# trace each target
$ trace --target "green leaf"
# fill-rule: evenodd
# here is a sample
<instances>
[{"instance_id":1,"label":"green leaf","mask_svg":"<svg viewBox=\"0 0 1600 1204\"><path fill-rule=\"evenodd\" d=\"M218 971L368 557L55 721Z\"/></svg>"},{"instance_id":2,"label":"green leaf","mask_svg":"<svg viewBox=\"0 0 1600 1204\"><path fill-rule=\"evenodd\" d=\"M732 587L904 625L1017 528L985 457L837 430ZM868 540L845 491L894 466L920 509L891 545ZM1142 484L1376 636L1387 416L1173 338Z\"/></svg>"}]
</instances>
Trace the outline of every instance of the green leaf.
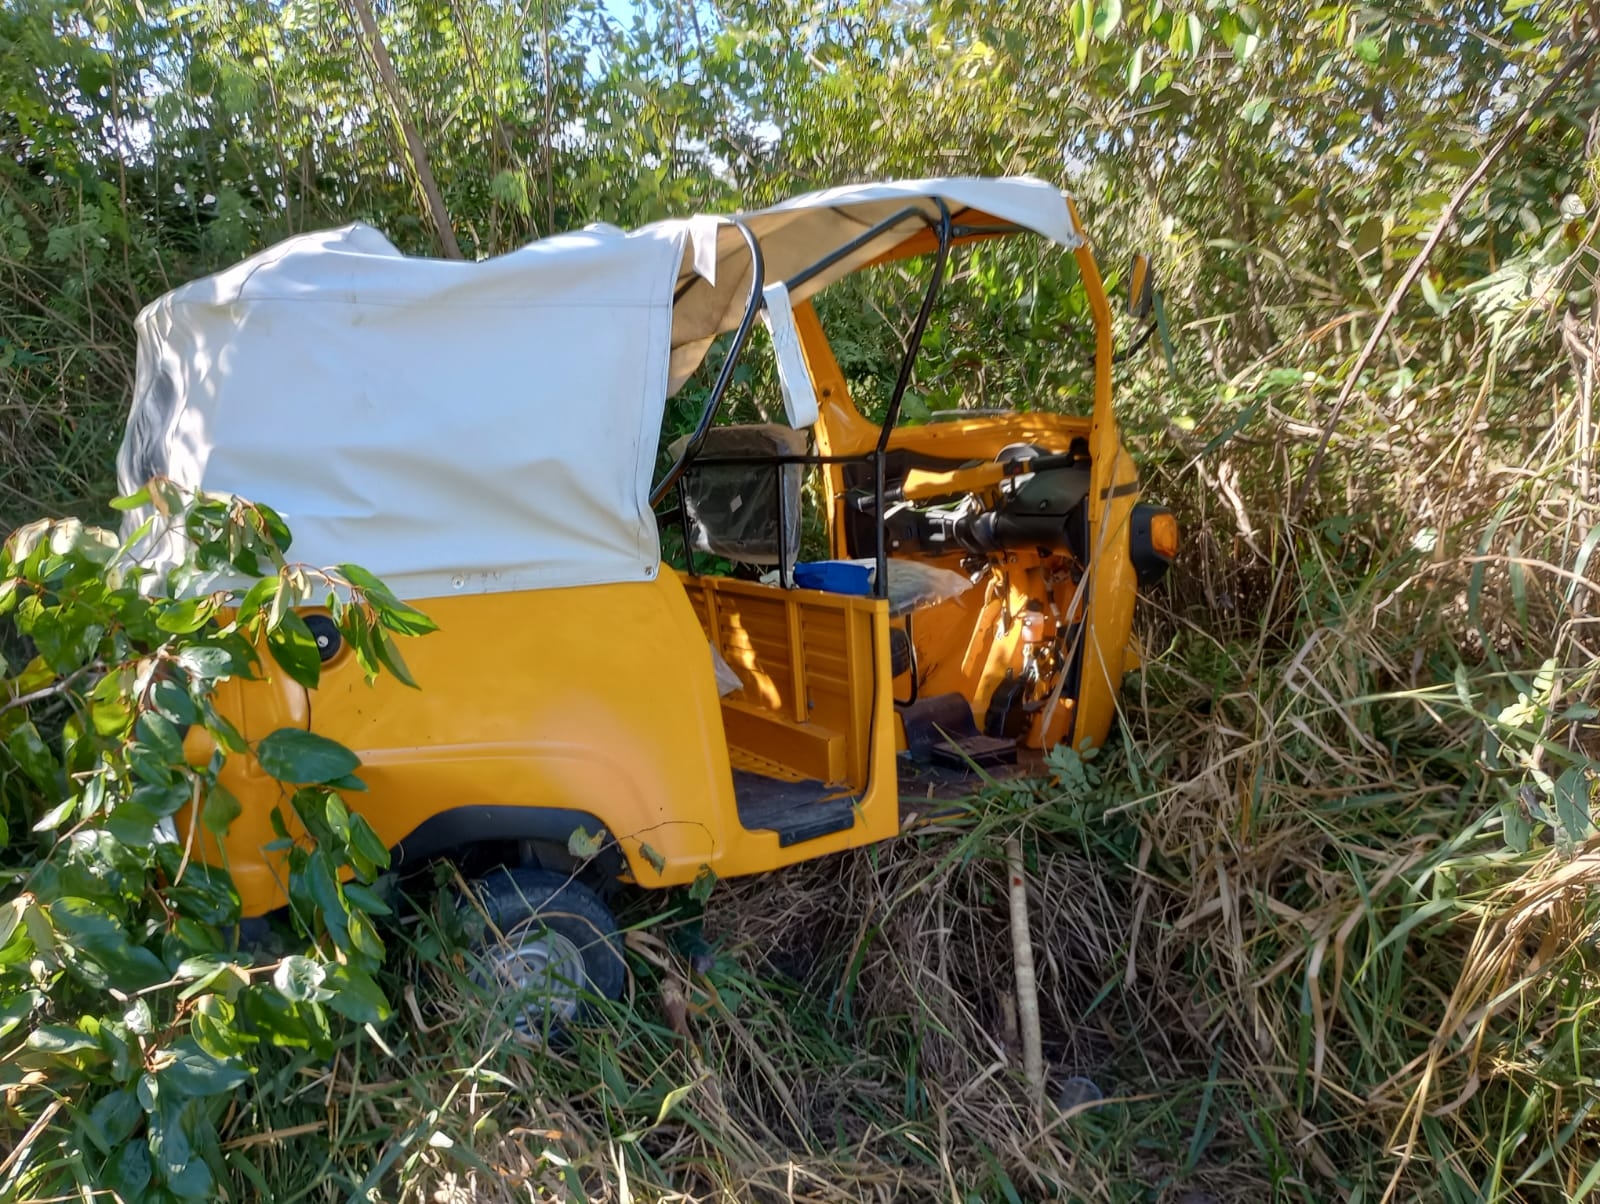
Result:
<instances>
[{"instance_id":1,"label":"green leaf","mask_svg":"<svg viewBox=\"0 0 1600 1204\"><path fill-rule=\"evenodd\" d=\"M0 1006L0 1039L4 1039L26 1019L40 1003L42 997L36 992L29 991L21 993Z\"/></svg>"},{"instance_id":2,"label":"green leaf","mask_svg":"<svg viewBox=\"0 0 1600 1204\"><path fill-rule=\"evenodd\" d=\"M368 594L369 600L382 599L395 605L400 605L386 585L375 575L358 565L350 564L341 564L337 566L340 574L353 585Z\"/></svg>"},{"instance_id":3,"label":"green leaf","mask_svg":"<svg viewBox=\"0 0 1600 1204\"><path fill-rule=\"evenodd\" d=\"M0 903L0 949L6 949L15 933L23 928L24 917L29 907L33 905L28 897L19 895Z\"/></svg>"},{"instance_id":4,"label":"green leaf","mask_svg":"<svg viewBox=\"0 0 1600 1204\"><path fill-rule=\"evenodd\" d=\"M368 599L374 610L379 624L389 630L403 635L421 636L438 630L437 624L424 613L391 597L375 597L369 594Z\"/></svg>"},{"instance_id":5,"label":"green leaf","mask_svg":"<svg viewBox=\"0 0 1600 1204\"><path fill-rule=\"evenodd\" d=\"M645 842L640 842L638 848L640 855L650 864L657 874L665 873L666 861L663 855L651 845Z\"/></svg>"},{"instance_id":6,"label":"green leaf","mask_svg":"<svg viewBox=\"0 0 1600 1204\"><path fill-rule=\"evenodd\" d=\"M274 973L272 981L279 991L288 999L295 1002L308 1002L326 998L323 988L326 972L322 965L304 956L292 955L283 959Z\"/></svg>"},{"instance_id":7,"label":"green leaf","mask_svg":"<svg viewBox=\"0 0 1600 1204\"><path fill-rule=\"evenodd\" d=\"M164 1083L160 1110L150 1118L150 1147L157 1175L166 1190L159 1198L210 1199L213 1185L209 1167L204 1157L198 1156L196 1149L201 1113L192 1100L177 1092L169 1093Z\"/></svg>"},{"instance_id":8,"label":"green leaf","mask_svg":"<svg viewBox=\"0 0 1600 1204\"><path fill-rule=\"evenodd\" d=\"M1422 271L1417 279L1425 301L1440 318L1447 315L1451 306L1449 302L1442 299L1428 271Z\"/></svg>"},{"instance_id":9,"label":"green leaf","mask_svg":"<svg viewBox=\"0 0 1600 1204\"><path fill-rule=\"evenodd\" d=\"M46 909L52 924L78 959L87 958L104 970L107 984L127 992L146 988L168 980L170 974L164 963L150 950L131 942L120 921L100 905L84 898L61 898L50 903Z\"/></svg>"},{"instance_id":10,"label":"green leaf","mask_svg":"<svg viewBox=\"0 0 1600 1204\"><path fill-rule=\"evenodd\" d=\"M78 797L69 797L44 813L34 824L32 830L36 832L48 832L57 830L68 818L79 801Z\"/></svg>"},{"instance_id":11,"label":"green leaf","mask_svg":"<svg viewBox=\"0 0 1600 1204\"><path fill-rule=\"evenodd\" d=\"M201 821L206 830L218 836L225 835L232 822L242 813L241 805L235 796L219 783L213 783L206 792L201 811Z\"/></svg>"},{"instance_id":12,"label":"green leaf","mask_svg":"<svg viewBox=\"0 0 1600 1204\"><path fill-rule=\"evenodd\" d=\"M182 649L177 656L178 662L195 678L203 683L238 674L242 668L228 649L215 645L193 645Z\"/></svg>"},{"instance_id":13,"label":"green leaf","mask_svg":"<svg viewBox=\"0 0 1600 1204\"><path fill-rule=\"evenodd\" d=\"M1514 851L1525 854L1530 845L1532 833L1531 823L1519 800L1514 798L1503 802L1501 807L1503 836L1507 846Z\"/></svg>"},{"instance_id":14,"label":"green leaf","mask_svg":"<svg viewBox=\"0 0 1600 1204\"><path fill-rule=\"evenodd\" d=\"M1272 103L1272 97L1256 97L1247 102L1240 111L1240 117L1245 124L1253 126L1261 123L1271 111Z\"/></svg>"},{"instance_id":15,"label":"green leaf","mask_svg":"<svg viewBox=\"0 0 1600 1204\"><path fill-rule=\"evenodd\" d=\"M258 742L256 756L263 770L278 780L293 784L320 784L329 782L354 772L360 765L359 758L344 746L323 736L301 729L281 728Z\"/></svg>"},{"instance_id":16,"label":"green leaf","mask_svg":"<svg viewBox=\"0 0 1600 1204\"><path fill-rule=\"evenodd\" d=\"M1153 295L1153 308L1164 357L1172 379L1175 383L1180 379L1175 360L1175 352L1162 294L1158 289Z\"/></svg>"},{"instance_id":17,"label":"green leaf","mask_svg":"<svg viewBox=\"0 0 1600 1204\"><path fill-rule=\"evenodd\" d=\"M375 652L382 664L398 679L409 688L418 687L393 640L388 633L380 630L375 632Z\"/></svg>"},{"instance_id":18,"label":"green leaf","mask_svg":"<svg viewBox=\"0 0 1600 1204\"><path fill-rule=\"evenodd\" d=\"M25 1043L29 1049L57 1057L64 1057L74 1054L98 1049L98 1044L81 1030L72 1026L52 1024L39 1026L30 1033Z\"/></svg>"},{"instance_id":19,"label":"green leaf","mask_svg":"<svg viewBox=\"0 0 1600 1204\"><path fill-rule=\"evenodd\" d=\"M169 602L162 606L154 621L159 630L173 634L191 634L205 625L215 612L216 606L210 596Z\"/></svg>"},{"instance_id":20,"label":"green leaf","mask_svg":"<svg viewBox=\"0 0 1600 1204\"><path fill-rule=\"evenodd\" d=\"M56 760L44 743L37 729L31 721L20 723L8 736L5 744L14 762L39 789L48 793L54 793L58 785L57 775L59 770Z\"/></svg>"},{"instance_id":21,"label":"green leaf","mask_svg":"<svg viewBox=\"0 0 1600 1204\"><path fill-rule=\"evenodd\" d=\"M567 846L570 855L581 860L587 860L598 855L602 846L602 835L589 833L581 827L576 827L570 835Z\"/></svg>"},{"instance_id":22,"label":"green leaf","mask_svg":"<svg viewBox=\"0 0 1600 1204\"><path fill-rule=\"evenodd\" d=\"M700 871L688 888L688 894L693 901L703 904L708 900L713 892L718 879L717 874L706 865Z\"/></svg>"},{"instance_id":23,"label":"green leaf","mask_svg":"<svg viewBox=\"0 0 1600 1204\"><path fill-rule=\"evenodd\" d=\"M296 683L308 689L316 689L320 678L321 656L315 638L302 617L294 611L288 611L283 614L279 625L268 633L266 643L272 658Z\"/></svg>"},{"instance_id":24,"label":"green leaf","mask_svg":"<svg viewBox=\"0 0 1600 1204\"><path fill-rule=\"evenodd\" d=\"M659 1107L655 1123L657 1127L664 1123L673 1107L692 1092L698 1084L698 1080L674 1088L666 1093Z\"/></svg>"},{"instance_id":25,"label":"green leaf","mask_svg":"<svg viewBox=\"0 0 1600 1204\"><path fill-rule=\"evenodd\" d=\"M392 914L392 910L374 891L358 882L352 881L343 884L344 894L351 904L367 914L374 916L386 916Z\"/></svg>"},{"instance_id":26,"label":"green leaf","mask_svg":"<svg viewBox=\"0 0 1600 1204\"><path fill-rule=\"evenodd\" d=\"M326 1003L329 1008L358 1023L381 1023L389 1018L391 1009L381 989L367 972L352 965L340 965L332 968L325 979L325 987L332 992Z\"/></svg>"},{"instance_id":27,"label":"green leaf","mask_svg":"<svg viewBox=\"0 0 1600 1204\"><path fill-rule=\"evenodd\" d=\"M339 889L339 885L327 852L318 848L309 858L306 870L312 897L336 947L345 950L349 944L349 906Z\"/></svg>"},{"instance_id":28,"label":"green leaf","mask_svg":"<svg viewBox=\"0 0 1600 1204\"><path fill-rule=\"evenodd\" d=\"M62 675L70 674L84 665L90 658L105 630L92 620L94 613L89 607L49 607L37 615L30 633L46 663Z\"/></svg>"},{"instance_id":29,"label":"green leaf","mask_svg":"<svg viewBox=\"0 0 1600 1204\"><path fill-rule=\"evenodd\" d=\"M142 713L136 721L135 730L139 739L150 746L156 754L170 765L176 766L184 763L183 740L173 723L158 712L152 710Z\"/></svg>"},{"instance_id":30,"label":"green leaf","mask_svg":"<svg viewBox=\"0 0 1600 1204\"><path fill-rule=\"evenodd\" d=\"M289 528L279 513L267 505L258 503L254 507L256 517L260 520L260 525L280 555L287 552L292 541L292 536Z\"/></svg>"},{"instance_id":31,"label":"green leaf","mask_svg":"<svg viewBox=\"0 0 1600 1204\"><path fill-rule=\"evenodd\" d=\"M130 511L150 503L151 499L150 489L146 485L132 493L114 498L109 504L110 508L119 511Z\"/></svg>"},{"instance_id":32,"label":"green leaf","mask_svg":"<svg viewBox=\"0 0 1600 1204\"><path fill-rule=\"evenodd\" d=\"M151 842L159 817L147 807L138 802L128 801L115 807L106 819L106 828L121 844L132 847L147 847Z\"/></svg>"},{"instance_id":33,"label":"green leaf","mask_svg":"<svg viewBox=\"0 0 1600 1204\"><path fill-rule=\"evenodd\" d=\"M1122 9L1120 0L1100 0L1093 26L1093 33L1096 38L1103 41L1109 38L1121 22Z\"/></svg>"},{"instance_id":34,"label":"green leaf","mask_svg":"<svg viewBox=\"0 0 1600 1204\"><path fill-rule=\"evenodd\" d=\"M150 480L147 484L146 488L153 506L163 517L176 515L185 508L185 500L183 490L168 478L158 477Z\"/></svg>"},{"instance_id":35,"label":"green leaf","mask_svg":"<svg viewBox=\"0 0 1600 1204\"><path fill-rule=\"evenodd\" d=\"M123 1144L103 1165L97 1185L128 1204L143 1200L152 1176L152 1166L148 1147L144 1141L131 1141Z\"/></svg>"},{"instance_id":36,"label":"green leaf","mask_svg":"<svg viewBox=\"0 0 1600 1204\"><path fill-rule=\"evenodd\" d=\"M1547 29L1543 26L1523 17L1517 17L1512 21L1510 29L1511 40L1519 45L1524 45L1544 39L1547 35Z\"/></svg>"},{"instance_id":37,"label":"green leaf","mask_svg":"<svg viewBox=\"0 0 1600 1204\"><path fill-rule=\"evenodd\" d=\"M234 1019L234 1010L231 1004L222 994L202 994L192 1014L191 1027L197 1045L206 1053L220 1061L229 1062L240 1057L245 1045Z\"/></svg>"},{"instance_id":38,"label":"green leaf","mask_svg":"<svg viewBox=\"0 0 1600 1204\"><path fill-rule=\"evenodd\" d=\"M1093 0L1074 0L1070 16L1076 62L1083 64L1087 59L1092 27Z\"/></svg>"},{"instance_id":39,"label":"green leaf","mask_svg":"<svg viewBox=\"0 0 1600 1204\"><path fill-rule=\"evenodd\" d=\"M155 711L173 723L180 725L191 725L199 719L199 712L186 688L176 680L164 676L153 684L150 691L150 704Z\"/></svg>"},{"instance_id":40,"label":"green leaf","mask_svg":"<svg viewBox=\"0 0 1600 1204\"><path fill-rule=\"evenodd\" d=\"M353 852L357 853L374 866L385 870L390 864L390 851L363 815L353 812L350 817L350 846Z\"/></svg>"},{"instance_id":41,"label":"green leaf","mask_svg":"<svg viewBox=\"0 0 1600 1204\"><path fill-rule=\"evenodd\" d=\"M201 1049L191 1036L178 1038L169 1049L174 1059L159 1069L158 1078L163 1096L170 1092L185 1096L213 1096L233 1090L249 1080L249 1073L242 1065L220 1060Z\"/></svg>"},{"instance_id":42,"label":"green leaf","mask_svg":"<svg viewBox=\"0 0 1600 1204\"><path fill-rule=\"evenodd\" d=\"M1580 767L1572 767L1563 772L1555 783L1553 802L1556 815L1569 841L1578 842L1586 838L1593 826L1591 808L1589 780L1586 771Z\"/></svg>"},{"instance_id":43,"label":"green leaf","mask_svg":"<svg viewBox=\"0 0 1600 1204\"><path fill-rule=\"evenodd\" d=\"M187 780L169 780L163 783L148 783L136 787L130 799L131 803L147 809L158 819L169 818L193 799L193 788Z\"/></svg>"},{"instance_id":44,"label":"green leaf","mask_svg":"<svg viewBox=\"0 0 1600 1204\"><path fill-rule=\"evenodd\" d=\"M277 598L283 581L280 577L266 577L257 581L244 594L238 604L238 616L241 621L247 621L266 606L268 601Z\"/></svg>"},{"instance_id":45,"label":"green leaf","mask_svg":"<svg viewBox=\"0 0 1600 1204\"><path fill-rule=\"evenodd\" d=\"M130 1090L124 1088L113 1091L101 1098L90 1111L86 1128L91 1138L102 1152L109 1152L129 1138L143 1119L144 1113L135 1094Z\"/></svg>"}]
</instances>

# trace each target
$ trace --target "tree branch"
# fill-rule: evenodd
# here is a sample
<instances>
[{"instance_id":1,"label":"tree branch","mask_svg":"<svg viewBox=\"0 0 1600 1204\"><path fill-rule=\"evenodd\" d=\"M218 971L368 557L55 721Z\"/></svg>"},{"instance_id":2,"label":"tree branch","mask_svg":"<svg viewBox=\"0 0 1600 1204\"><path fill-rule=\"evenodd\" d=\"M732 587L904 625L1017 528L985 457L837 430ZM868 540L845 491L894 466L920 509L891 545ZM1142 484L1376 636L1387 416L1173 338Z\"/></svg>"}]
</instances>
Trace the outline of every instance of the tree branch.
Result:
<instances>
[{"instance_id":1,"label":"tree branch","mask_svg":"<svg viewBox=\"0 0 1600 1204\"><path fill-rule=\"evenodd\" d=\"M389 55L368 0L349 0L364 34L379 76L380 84L390 101L431 220L445 255L458 261L464 257L456 238L443 197L433 174L428 153L410 116L399 76Z\"/></svg>"},{"instance_id":2,"label":"tree branch","mask_svg":"<svg viewBox=\"0 0 1600 1204\"><path fill-rule=\"evenodd\" d=\"M67 692L78 682L88 675L106 668L104 662L94 661L81 667L70 674L34 691L13 697L0 704L0 715Z\"/></svg>"}]
</instances>

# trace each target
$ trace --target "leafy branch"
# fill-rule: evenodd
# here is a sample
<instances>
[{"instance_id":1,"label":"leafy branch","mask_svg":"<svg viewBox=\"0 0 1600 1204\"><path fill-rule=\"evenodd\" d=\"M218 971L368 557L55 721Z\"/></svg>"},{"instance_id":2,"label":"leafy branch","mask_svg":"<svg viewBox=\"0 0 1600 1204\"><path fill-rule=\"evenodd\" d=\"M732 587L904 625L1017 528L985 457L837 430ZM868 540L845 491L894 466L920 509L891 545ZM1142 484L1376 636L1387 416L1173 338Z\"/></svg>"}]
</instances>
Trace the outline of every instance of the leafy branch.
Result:
<instances>
[{"instance_id":1,"label":"leafy branch","mask_svg":"<svg viewBox=\"0 0 1600 1204\"><path fill-rule=\"evenodd\" d=\"M388 911L372 885L388 865L388 848L341 794L364 789L355 753L308 731L281 728L250 747L216 703L219 682L276 671L311 689L318 683L321 657L298 607L318 596L369 678L385 670L410 681L391 635L426 634L434 625L357 565L318 571L286 562L291 533L273 510L234 499L188 494L159 479L116 505L154 512L126 540L73 520L40 522L15 532L0 555L0 617L10 616L27 658L15 671L0 661L0 881L0 1088L14 1104L0 1119L12 1150L0 1167L0 1198L112 1191L125 1201L213 1198L224 1173L219 1132L228 1098L282 1048L326 1057L340 1023L377 1024L391 1012L374 975L385 954L375 921ZM287 869L288 922L304 950L258 966L240 946L240 903L225 868L194 856L197 841L222 837L241 809L220 778L233 755L249 755L286 789L289 816L275 808L272 819ZM134 551L147 539L177 535L187 552L159 576ZM240 583L197 593L196 586L221 575Z\"/></svg>"}]
</instances>

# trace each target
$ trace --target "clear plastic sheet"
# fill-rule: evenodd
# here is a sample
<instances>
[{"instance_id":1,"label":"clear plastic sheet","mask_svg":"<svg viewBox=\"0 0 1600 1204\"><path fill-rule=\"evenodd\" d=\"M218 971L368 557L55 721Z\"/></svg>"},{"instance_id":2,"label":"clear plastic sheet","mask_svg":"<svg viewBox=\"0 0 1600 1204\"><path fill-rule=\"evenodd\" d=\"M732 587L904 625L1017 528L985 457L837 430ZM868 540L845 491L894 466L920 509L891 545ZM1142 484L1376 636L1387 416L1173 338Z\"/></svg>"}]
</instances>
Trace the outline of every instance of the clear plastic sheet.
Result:
<instances>
[{"instance_id":1,"label":"clear plastic sheet","mask_svg":"<svg viewBox=\"0 0 1600 1204\"><path fill-rule=\"evenodd\" d=\"M742 680L727 662L715 644L708 642L713 664L715 678L720 696L726 696L744 688Z\"/></svg>"},{"instance_id":2,"label":"clear plastic sheet","mask_svg":"<svg viewBox=\"0 0 1600 1204\"><path fill-rule=\"evenodd\" d=\"M891 614L898 615L936 604L961 595L973 586L973 582L964 574L934 565L906 559L889 559L887 563L888 577L888 592ZM875 560L856 561L875 566Z\"/></svg>"}]
</instances>

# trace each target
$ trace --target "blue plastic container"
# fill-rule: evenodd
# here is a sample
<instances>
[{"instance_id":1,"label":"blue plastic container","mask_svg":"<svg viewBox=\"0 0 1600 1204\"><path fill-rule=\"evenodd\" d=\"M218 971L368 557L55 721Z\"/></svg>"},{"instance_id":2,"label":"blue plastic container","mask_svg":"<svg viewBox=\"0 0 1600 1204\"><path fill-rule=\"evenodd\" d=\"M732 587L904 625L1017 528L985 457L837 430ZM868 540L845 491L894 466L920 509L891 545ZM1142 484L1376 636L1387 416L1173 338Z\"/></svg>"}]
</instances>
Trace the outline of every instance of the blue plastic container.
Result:
<instances>
[{"instance_id":1,"label":"blue plastic container","mask_svg":"<svg viewBox=\"0 0 1600 1204\"><path fill-rule=\"evenodd\" d=\"M847 595L868 596L871 592L872 566L842 560L796 563L794 570L794 580L797 587Z\"/></svg>"}]
</instances>

